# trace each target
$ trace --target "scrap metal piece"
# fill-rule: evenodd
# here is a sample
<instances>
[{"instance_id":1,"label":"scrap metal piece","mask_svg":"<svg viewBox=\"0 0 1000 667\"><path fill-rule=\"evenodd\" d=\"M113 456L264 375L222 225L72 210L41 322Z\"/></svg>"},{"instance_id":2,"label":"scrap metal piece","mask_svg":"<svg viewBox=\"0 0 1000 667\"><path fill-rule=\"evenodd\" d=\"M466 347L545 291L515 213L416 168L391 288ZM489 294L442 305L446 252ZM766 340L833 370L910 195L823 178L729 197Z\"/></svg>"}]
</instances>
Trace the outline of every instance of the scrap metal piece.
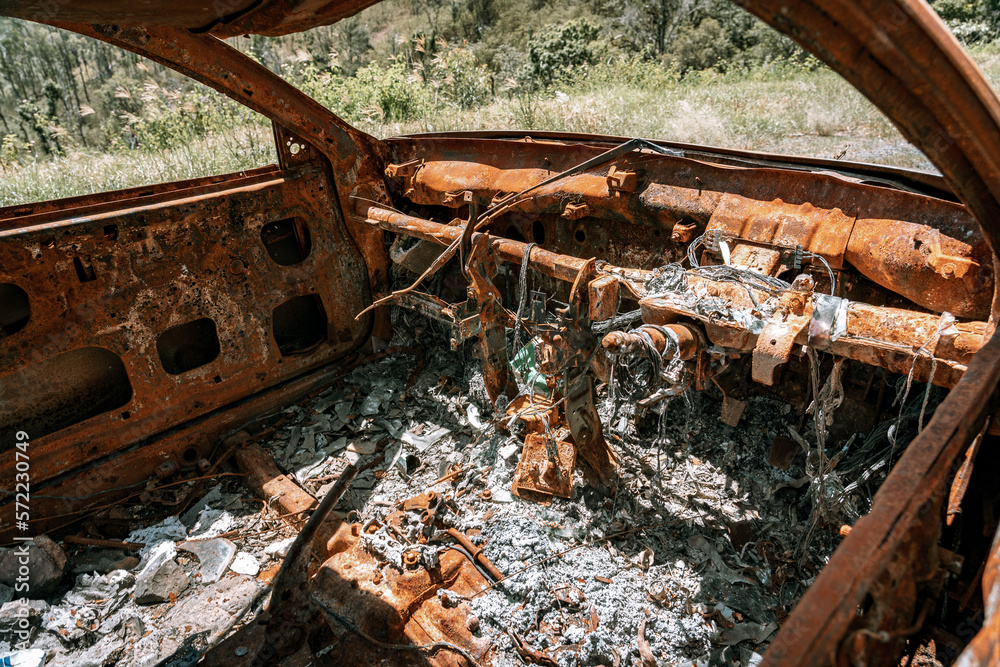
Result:
<instances>
[{"instance_id":1,"label":"scrap metal piece","mask_svg":"<svg viewBox=\"0 0 1000 667\"><path fill-rule=\"evenodd\" d=\"M680 360L685 361L692 360L699 351L699 340L692 326L685 324L668 324L663 327L653 326L641 326L628 332L620 331L611 332L602 339L602 345L609 353L617 355L624 354L632 354L642 349L644 344L644 335L648 337L658 353L663 354L675 352ZM663 329L669 330L664 333Z\"/></svg>"},{"instance_id":2,"label":"scrap metal piece","mask_svg":"<svg viewBox=\"0 0 1000 667\"><path fill-rule=\"evenodd\" d=\"M466 204L475 205L473 194L470 190L463 190L461 191L446 193L442 201L442 205L452 208L458 208ZM477 217L473 215L469 218L473 220Z\"/></svg>"},{"instance_id":3,"label":"scrap metal piece","mask_svg":"<svg viewBox=\"0 0 1000 667\"><path fill-rule=\"evenodd\" d=\"M747 405L745 401L739 400L724 394L722 405L720 419L723 423L734 427L738 426Z\"/></svg>"},{"instance_id":4,"label":"scrap metal piece","mask_svg":"<svg viewBox=\"0 0 1000 667\"><path fill-rule=\"evenodd\" d=\"M671 239L674 243L687 245L696 237L698 225L694 222L686 223L679 222L675 224L671 233Z\"/></svg>"},{"instance_id":5,"label":"scrap metal piece","mask_svg":"<svg viewBox=\"0 0 1000 667\"><path fill-rule=\"evenodd\" d=\"M402 526L407 515L445 502L439 495L429 492L402 502L382 525L345 524L344 538L322 560L314 575L291 591L291 596L272 592L272 600L283 598L288 602L272 602L273 607L280 610L281 619L272 617L270 610L252 621L205 656L205 664L247 667L277 660L278 649L288 650L293 639L300 643L296 653L277 661L282 664L305 665L321 657L325 664L381 664L390 667L409 667L416 663L433 667L466 667L489 664L490 641L479 635L476 617L464 599L481 590L489 583L480 568L492 576L500 572L481 554L475 559L466 547L473 545L467 534L460 539L448 531L459 544L440 548L435 544L409 544L402 532L389 526ZM311 617L305 627L300 623L307 613L300 601L303 596L320 617ZM290 633L276 645L271 635L281 632ZM387 555L394 550L399 556L398 563ZM377 542L389 551L372 547Z\"/></svg>"},{"instance_id":6,"label":"scrap metal piece","mask_svg":"<svg viewBox=\"0 0 1000 667\"><path fill-rule=\"evenodd\" d=\"M552 496L570 497L577 450L568 440L569 432L556 405L551 399L540 396L520 396L508 406L507 415L523 422L527 433L519 462L512 481L511 492L525 499L542 502L549 502Z\"/></svg>"},{"instance_id":7,"label":"scrap metal piece","mask_svg":"<svg viewBox=\"0 0 1000 667\"><path fill-rule=\"evenodd\" d=\"M544 500L553 496L568 498L572 496L572 485L576 459L576 448L566 439L569 434L567 429L554 429L554 434L533 433L526 436L520 459L511 486L511 493L532 500Z\"/></svg>"},{"instance_id":8,"label":"scrap metal piece","mask_svg":"<svg viewBox=\"0 0 1000 667\"><path fill-rule=\"evenodd\" d=\"M303 515L314 508L317 503L314 497L303 490L292 478L281 473L271 456L259 444L253 443L240 448L235 455L237 464L246 476L246 483L255 493L266 501L268 506L277 506L288 523L298 528L304 524Z\"/></svg>"},{"instance_id":9,"label":"scrap metal piece","mask_svg":"<svg viewBox=\"0 0 1000 667\"><path fill-rule=\"evenodd\" d=\"M810 320L808 316L790 314L786 317L769 321L758 338L753 351L752 364L752 377L754 381L771 387L775 383L777 369L788 361L800 333L804 331L809 324Z\"/></svg>"},{"instance_id":10,"label":"scrap metal piece","mask_svg":"<svg viewBox=\"0 0 1000 667\"><path fill-rule=\"evenodd\" d=\"M465 534L450 526L446 532L452 537L463 547L475 563L491 575L494 583L504 579L504 575L496 566L485 554L482 549L473 543L469 539Z\"/></svg>"},{"instance_id":11,"label":"scrap metal piece","mask_svg":"<svg viewBox=\"0 0 1000 667\"><path fill-rule=\"evenodd\" d=\"M595 391L592 377L585 373L572 387L566 397L566 418L579 454L584 458L597 475L599 483L603 485L612 484L618 477L618 469L619 459L604 437L603 428L595 406Z\"/></svg>"},{"instance_id":12,"label":"scrap metal piece","mask_svg":"<svg viewBox=\"0 0 1000 667\"><path fill-rule=\"evenodd\" d=\"M992 417L987 420L980 432L966 451L964 459L952 483L949 495L946 516L946 524L951 526L956 518L962 511L962 505L972 474L975 461L985 434L988 430L992 421Z\"/></svg>"}]
</instances>

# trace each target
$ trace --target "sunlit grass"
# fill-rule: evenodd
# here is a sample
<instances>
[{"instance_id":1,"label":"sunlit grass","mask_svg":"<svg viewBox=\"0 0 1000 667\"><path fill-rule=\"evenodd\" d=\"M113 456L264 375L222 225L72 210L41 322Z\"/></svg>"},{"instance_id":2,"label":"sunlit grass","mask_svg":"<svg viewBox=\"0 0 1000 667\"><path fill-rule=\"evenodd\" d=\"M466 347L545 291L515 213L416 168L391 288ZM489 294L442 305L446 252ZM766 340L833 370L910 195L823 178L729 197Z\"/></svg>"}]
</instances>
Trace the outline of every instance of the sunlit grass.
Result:
<instances>
[{"instance_id":1,"label":"sunlit grass","mask_svg":"<svg viewBox=\"0 0 1000 667\"><path fill-rule=\"evenodd\" d=\"M62 157L10 165L0 169L0 207L114 190L234 172L274 163L276 156L271 130L267 127L253 126L221 135L211 136L161 152L140 151L107 153L76 152Z\"/></svg>"},{"instance_id":2,"label":"sunlit grass","mask_svg":"<svg viewBox=\"0 0 1000 667\"><path fill-rule=\"evenodd\" d=\"M842 154L844 159L927 169L932 167L922 154L906 142L886 118L846 82L827 69L774 76L722 75L710 74L659 88L638 88L630 84L604 80L601 84L566 86L557 93L539 97L527 113L515 100L503 100L473 111L437 113L417 121L391 124L369 123L365 129L379 136L416 132L497 129L561 131L635 136L720 147L831 158Z\"/></svg>"}]
</instances>

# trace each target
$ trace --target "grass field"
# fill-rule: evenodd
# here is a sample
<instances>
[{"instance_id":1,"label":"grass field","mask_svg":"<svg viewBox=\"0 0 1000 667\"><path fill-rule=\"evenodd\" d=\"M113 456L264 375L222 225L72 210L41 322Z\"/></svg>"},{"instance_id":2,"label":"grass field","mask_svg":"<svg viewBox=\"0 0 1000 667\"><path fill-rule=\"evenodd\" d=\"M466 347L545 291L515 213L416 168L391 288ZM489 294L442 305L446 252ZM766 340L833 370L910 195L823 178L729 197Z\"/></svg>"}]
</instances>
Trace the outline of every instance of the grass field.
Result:
<instances>
[{"instance_id":1,"label":"grass field","mask_svg":"<svg viewBox=\"0 0 1000 667\"><path fill-rule=\"evenodd\" d=\"M49 160L40 160L5 168L0 173L0 206L5 206L101 192L238 171L276 162L272 131L267 126L254 126L235 132L207 137L199 141L160 152L142 151L91 154L78 152Z\"/></svg>"},{"instance_id":2,"label":"grass field","mask_svg":"<svg viewBox=\"0 0 1000 667\"><path fill-rule=\"evenodd\" d=\"M830 70L783 67L772 70L762 69L749 72L701 73L679 81L668 76L638 81L612 68L595 68L591 75L544 94L504 97L482 107L464 111L447 106L430 109L423 118L399 123L384 123L376 115L357 120L358 127L380 137L419 132L498 129L569 131L642 137L789 154L830 157L843 154L844 159L926 169L932 167L868 101ZM0 172L0 207L220 173L234 172L271 163L276 159L268 126L255 125L158 152L138 151L103 154L74 153L57 159L5 165ZM978 50L972 54L996 90L1000 87L1000 45Z\"/></svg>"}]
</instances>

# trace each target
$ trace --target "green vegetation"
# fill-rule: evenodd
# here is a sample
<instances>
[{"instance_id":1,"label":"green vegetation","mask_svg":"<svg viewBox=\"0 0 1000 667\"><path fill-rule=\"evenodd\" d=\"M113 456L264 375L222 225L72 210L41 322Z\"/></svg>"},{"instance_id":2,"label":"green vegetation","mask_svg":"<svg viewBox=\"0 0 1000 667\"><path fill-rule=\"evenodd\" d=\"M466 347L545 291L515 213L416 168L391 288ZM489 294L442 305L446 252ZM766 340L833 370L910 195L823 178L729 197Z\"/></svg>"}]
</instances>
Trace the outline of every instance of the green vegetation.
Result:
<instances>
[{"instance_id":1,"label":"green vegetation","mask_svg":"<svg viewBox=\"0 0 1000 667\"><path fill-rule=\"evenodd\" d=\"M0 173L0 205L12 205L114 190L238 171L268 164L274 161L275 152L270 128L257 128L241 133L217 133L187 144L181 144L163 151L75 152L42 160L31 160L5 168Z\"/></svg>"},{"instance_id":2,"label":"green vegetation","mask_svg":"<svg viewBox=\"0 0 1000 667\"><path fill-rule=\"evenodd\" d=\"M254 36L230 42L357 126L379 137L416 132L485 129L552 130L648 137L747 149L823 156L927 168L928 164L868 102L824 66L754 18L724 0L411 0L389 0L337 25L277 39ZM16 20L0 19L0 206L250 168L275 161L266 119L167 69L110 46L77 35ZM967 44L995 88L1000 81L1000 0L937 0L933 4L958 37Z\"/></svg>"}]
</instances>

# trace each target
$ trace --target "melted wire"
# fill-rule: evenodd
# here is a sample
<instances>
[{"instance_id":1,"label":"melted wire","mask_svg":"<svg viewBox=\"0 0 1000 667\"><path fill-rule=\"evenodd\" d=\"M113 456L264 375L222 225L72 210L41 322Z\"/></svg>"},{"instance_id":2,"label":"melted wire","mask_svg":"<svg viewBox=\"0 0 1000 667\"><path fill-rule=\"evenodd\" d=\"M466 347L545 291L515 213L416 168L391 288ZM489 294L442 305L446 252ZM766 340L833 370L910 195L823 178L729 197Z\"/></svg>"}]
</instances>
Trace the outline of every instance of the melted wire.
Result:
<instances>
[{"instance_id":1,"label":"melted wire","mask_svg":"<svg viewBox=\"0 0 1000 667\"><path fill-rule=\"evenodd\" d=\"M837 285L835 275L830 265L826 259L820 255L809 252L804 252L803 255L805 257L817 259L823 264L828 274L830 282L830 296L835 296Z\"/></svg>"}]
</instances>

